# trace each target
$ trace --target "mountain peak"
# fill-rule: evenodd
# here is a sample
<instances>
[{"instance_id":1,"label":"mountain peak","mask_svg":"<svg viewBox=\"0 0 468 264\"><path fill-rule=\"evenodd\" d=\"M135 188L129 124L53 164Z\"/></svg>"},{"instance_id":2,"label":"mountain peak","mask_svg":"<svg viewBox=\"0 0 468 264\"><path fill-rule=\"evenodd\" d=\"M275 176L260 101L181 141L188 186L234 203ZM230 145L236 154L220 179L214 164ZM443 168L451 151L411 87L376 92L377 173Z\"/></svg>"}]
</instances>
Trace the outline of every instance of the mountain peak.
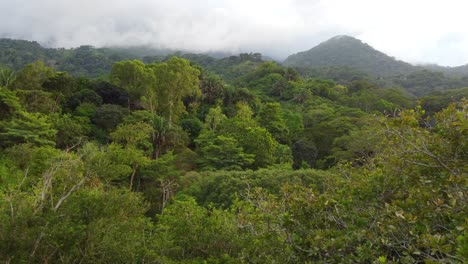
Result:
<instances>
[{"instance_id":1,"label":"mountain peak","mask_svg":"<svg viewBox=\"0 0 468 264\"><path fill-rule=\"evenodd\" d=\"M337 35L331 38L324 42L338 41L349 40L357 41L361 42L361 40L360 40L348 35Z\"/></svg>"},{"instance_id":2,"label":"mountain peak","mask_svg":"<svg viewBox=\"0 0 468 264\"><path fill-rule=\"evenodd\" d=\"M319 44L318 46L325 45L354 45L361 48L375 51L379 52L366 43L361 40L351 36L347 35L337 35Z\"/></svg>"}]
</instances>

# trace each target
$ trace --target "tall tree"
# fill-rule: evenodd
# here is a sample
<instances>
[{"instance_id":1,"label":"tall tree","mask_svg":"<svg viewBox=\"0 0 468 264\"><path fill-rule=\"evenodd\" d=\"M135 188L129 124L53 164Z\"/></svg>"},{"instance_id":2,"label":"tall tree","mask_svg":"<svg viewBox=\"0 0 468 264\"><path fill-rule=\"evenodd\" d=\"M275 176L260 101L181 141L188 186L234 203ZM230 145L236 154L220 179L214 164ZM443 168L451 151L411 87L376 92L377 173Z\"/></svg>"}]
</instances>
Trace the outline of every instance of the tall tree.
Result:
<instances>
[{"instance_id":1,"label":"tall tree","mask_svg":"<svg viewBox=\"0 0 468 264\"><path fill-rule=\"evenodd\" d=\"M52 128L52 124L47 117L39 113L31 113L20 111L17 116L6 122L0 122L0 144L4 146L10 146L22 143L31 143L38 146L45 145L55 146L55 137L57 132L58 131Z\"/></svg>"},{"instance_id":2,"label":"tall tree","mask_svg":"<svg viewBox=\"0 0 468 264\"><path fill-rule=\"evenodd\" d=\"M186 109L182 99L188 96L199 96L201 93L199 87L199 79L200 71L191 65L187 60L175 57L174 57L163 63L153 64L149 66L153 71L156 77L156 81L151 88L155 92L156 96L158 113L163 117L167 119L170 126L178 120L181 115L186 112Z\"/></svg>"},{"instance_id":3,"label":"tall tree","mask_svg":"<svg viewBox=\"0 0 468 264\"><path fill-rule=\"evenodd\" d=\"M54 76L54 69L49 67L45 66L44 62L38 60L37 62L26 65L16 76L15 80L11 84L11 88L18 90L41 90L43 85L50 77Z\"/></svg>"},{"instance_id":4,"label":"tall tree","mask_svg":"<svg viewBox=\"0 0 468 264\"><path fill-rule=\"evenodd\" d=\"M281 112L281 105L278 103L266 103L260 112L258 121L260 125L266 128L272 135L275 139L281 143L285 144L290 143L288 129L283 119Z\"/></svg>"},{"instance_id":5,"label":"tall tree","mask_svg":"<svg viewBox=\"0 0 468 264\"><path fill-rule=\"evenodd\" d=\"M129 109L133 105L137 104L137 102L147 91L149 85L153 80L154 76L150 70L146 67L144 63L138 60L133 60L129 61L122 61L114 64L111 71L110 78L113 84L121 87L127 91L129 95L128 102Z\"/></svg>"},{"instance_id":6,"label":"tall tree","mask_svg":"<svg viewBox=\"0 0 468 264\"><path fill-rule=\"evenodd\" d=\"M0 86L8 87L11 83L15 80L16 76L15 72L13 70L6 68L0 68Z\"/></svg>"},{"instance_id":7,"label":"tall tree","mask_svg":"<svg viewBox=\"0 0 468 264\"><path fill-rule=\"evenodd\" d=\"M4 120L9 118L13 116L14 113L18 111L22 108L19 102L19 100L16 96L15 93L7 89L0 86L0 120Z\"/></svg>"}]
</instances>

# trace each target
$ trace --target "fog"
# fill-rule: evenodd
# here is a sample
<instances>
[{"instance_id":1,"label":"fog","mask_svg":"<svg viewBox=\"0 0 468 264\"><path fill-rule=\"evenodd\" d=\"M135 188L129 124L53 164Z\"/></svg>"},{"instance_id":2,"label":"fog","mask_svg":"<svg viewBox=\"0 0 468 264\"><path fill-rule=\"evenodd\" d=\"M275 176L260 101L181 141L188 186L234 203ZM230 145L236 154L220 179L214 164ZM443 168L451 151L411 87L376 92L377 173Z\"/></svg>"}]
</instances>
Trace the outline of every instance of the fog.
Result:
<instances>
[{"instance_id":1,"label":"fog","mask_svg":"<svg viewBox=\"0 0 468 264\"><path fill-rule=\"evenodd\" d=\"M34 40L44 45L54 47L76 47L81 45L106 46L134 46L147 45L158 48L169 48L196 52L219 51L236 53L241 52L259 52L277 59L283 59L292 53L309 49L335 35L350 35L362 40L375 48L399 59L414 63L434 63L453 66L468 63L468 28L464 19L468 4L461 0L432 1L432 0L393 1L363 0L348 1L344 0L281 0L209 0L201 1L179 0L78 0L0 0L0 37Z\"/></svg>"}]
</instances>

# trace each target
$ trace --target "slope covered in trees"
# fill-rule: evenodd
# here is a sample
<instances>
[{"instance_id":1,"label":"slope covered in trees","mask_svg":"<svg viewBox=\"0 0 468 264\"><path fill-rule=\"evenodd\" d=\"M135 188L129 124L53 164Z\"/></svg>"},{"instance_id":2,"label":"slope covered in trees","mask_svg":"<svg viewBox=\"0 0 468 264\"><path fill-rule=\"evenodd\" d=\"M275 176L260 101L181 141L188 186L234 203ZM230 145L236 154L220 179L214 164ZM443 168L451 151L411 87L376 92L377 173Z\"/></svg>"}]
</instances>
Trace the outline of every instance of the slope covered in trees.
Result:
<instances>
[{"instance_id":1,"label":"slope covered in trees","mask_svg":"<svg viewBox=\"0 0 468 264\"><path fill-rule=\"evenodd\" d=\"M377 50L357 39L347 36L337 36L307 51L297 53L290 56L284 61L285 65L296 68L303 76L321 78L332 79L340 83L346 84L351 81L365 79L377 82L381 85L389 87L396 86L402 87L415 96L421 96L436 91L467 87L468 85L468 73L466 66L452 67L443 67L435 65L419 66L415 66L395 59Z\"/></svg>"},{"instance_id":2,"label":"slope covered in trees","mask_svg":"<svg viewBox=\"0 0 468 264\"><path fill-rule=\"evenodd\" d=\"M449 75L457 76L464 76L468 75L468 64L463 65L454 67L446 67L433 64L428 64L430 65L422 65L420 66L429 70L435 71L442 72Z\"/></svg>"},{"instance_id":3,"label":"slope covered in trees","mask_svg":"<svg viewBox=\"0 0 468 264\"><path fill-rule=\"evenodd\" d=\"M58 48L60 49L49 48L45 48L36 42L22 40L0 39L0 66L6 67L15 70L19 70L25 66L38 60L44 61L46 65L54 68L60 71L65 71L74 76L79 76L96 77L108 73L115 62L128 59L142 59L148 56L164 56L174 51L164 49L157 49L146 47L137 47L121 48L117 47L107 48L96 48L84 45L77 48L68 49Z\"/></svg>"},{"instance_id":4,"label":"slope covered in trees","mask_svg":"<svg viewBox=\"0 0 468 264\"><path fill-rule=\"evenodd\" d=\"M264 62L258 54L243 54L222 59L215 59L202 55L183 55L191 61L177 57L118 61L98 79L74 76L47 66L39 61L18 70L1 70L0 82L0 260L9 263L334 263L408 263L429 262L464 263L468 259L467 218L468 109L465 89L434 93L417 101L402 88L385 88L367 78L350 80L344 85L326 79L301 77L296 71L273 62Z\"/></svg>"},{"instance_id":5,"label":"slope covered in trees","mask_svg":"<svg viewBox=\"0 0 468 264\"><path fill-rule=\"evenodd\" d=\"M297 53L288 57L284 62L285 65L299 67L312 67L317 68L331 66L345 66L352 67L360 71L372 74L379 77L387 77L399 74L405 74L414 70L415 67L407 63L395 59L352 37L343 35L334 37L307 51Z\"/></svg>"}]
</instances>

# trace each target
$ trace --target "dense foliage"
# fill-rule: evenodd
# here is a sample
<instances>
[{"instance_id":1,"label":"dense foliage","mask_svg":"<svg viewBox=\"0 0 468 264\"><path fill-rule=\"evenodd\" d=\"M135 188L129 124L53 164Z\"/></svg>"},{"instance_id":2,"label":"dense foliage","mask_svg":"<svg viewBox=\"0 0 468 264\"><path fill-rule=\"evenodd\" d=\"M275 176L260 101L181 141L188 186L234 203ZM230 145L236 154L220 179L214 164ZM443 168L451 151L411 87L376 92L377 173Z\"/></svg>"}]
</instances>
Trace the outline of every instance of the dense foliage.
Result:
<instances>
[{"instance_id":1,"label":"dense foliage","mask_svg":"<svg viewBox=\"0 0 468 264\"><path fill-rule=\"evenodd\" d=\"M76 77L56 70L39 61L17 70L3 70L0 80L0 261L7 263L422 263L465 263L468 259L467 165L468 161L468 105L466 89L434 93L418 100L401 88L382 88L379 83L367 78L348 80L345 85L321 78L303 78L294 69L262 61L260 54L243 54L213 61L204 55L191 55L191 61L176 56L155 61L120 60L99 78ZM83 64L95 65L86 55Z\"/></svg>"}]
</instances>

